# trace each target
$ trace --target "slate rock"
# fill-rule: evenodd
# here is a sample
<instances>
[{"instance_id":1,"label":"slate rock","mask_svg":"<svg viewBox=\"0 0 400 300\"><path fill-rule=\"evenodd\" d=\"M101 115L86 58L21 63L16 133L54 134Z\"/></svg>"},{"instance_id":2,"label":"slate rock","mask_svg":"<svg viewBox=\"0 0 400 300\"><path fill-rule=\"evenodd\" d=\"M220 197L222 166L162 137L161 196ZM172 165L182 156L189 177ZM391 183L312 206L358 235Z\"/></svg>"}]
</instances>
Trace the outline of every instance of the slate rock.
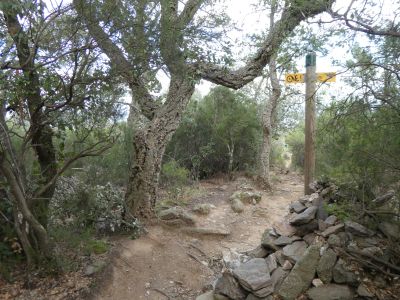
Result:
<instances>
[{"instance_id":1,"label":"slate rock","mask_svg":"<svg viewBox=\"0 0 400 300\"><path fill-rule=\"evenodd\" d=\"M284 236L279 236L274 242L275 245L280 246L284 246L293 243L295 241L301 240L301 238L297 236L288 237Z\"/></svg>"},{"instance_id":2,"label":"slate rock","mask_svg":"<svg viewBox=\"0 0 400 300\"><path fill-rule=\"evenodd\" d=\"M294 235L296 233L296 229L294 226L290 225L288 221L284 220L285 221L278 222L274 224L274 228L278 234L282 236L286 236L290 237Z\"/></svg>"},{"instance_id":3,"label":"slate rock","mask_svg":"<svg viewBox=\"0 0 400 300\"><path fill-rule=\"evenodd\" d=\"M270 228L272 229L268 229L270 230L268 231L271 236L275 237L279 237L280 235L276 230L275 228Z\"/></svg>"},{"instance_id":4,"label":"slate rock","mask_svg":"<svg viewBox=\"0 0 400 300\"><path fill-rule=\"evenodd\" d=\"M303 255L307 248L307 244L303 241L297 241L293 243L284 247L282 250L283 250L283 256L287 259L293 263L296 263Z\"/></svg>"},{"instance_id":5,"label":"slate rock","mask_svg":"<svg viewBox=\"0 0 400 300\"><path fill-rule=\"evenodd\" d=\"M337 219L338 218L334 215L332 215L330 216L324 220L324 221L327 225L332 226L336 223Z\"/></svg>"},{"instance_id":6,"label":"slate rock","mask_svg":"<svg viewBox=\"0 0 400 300\"><path fill-rule=\"evenodd\" d=\"M283 265L286 260L284 256L283 255L283 251L281 250L277 250L279 251L274 252L275 256L276 257L279 264L279 265L283 266Z\"/></svg>"},{"instance_id":7,"label":"slate rock","mask_svg":"<svg viewBox=\"0 0 400 300\"><path fill-rule=\"evenodd\" d=\"M328 213L326 209L325 203L326 201L327 200L320 196L316 204L313 205L316 205L318 207L316 215L317 217L317 219L324 220L328 217Z\"/></svg>"},{"instance_id":8,"label":"slate rock","mask_svg":"<svg viewBox=\"0 0 400 300\"><path fill-rule=\"evenodd\" d=\"M275 251L279 250L279 247L275 245L274 241L277 239L269 234L269 230L267 230L263 233L261 241L262 248L263 247L267 250L271 250Z\"/></svg>"},{"instance_id":9,"label":"slate rock","mask_svg":"<svg viewBox=\"0 0 400 300\"><path fill-rule=\"evenodd\" d=\"M328 239L327 241L330 246L337 247L341 247L343 245L341 240L337 235L333 234L331 234Z\"/></svg>"},{"instance_id":10,"label":"slate rock","mask_svg":"<svg viewBox=\"0 0 400 300\"><path fill-rule=\"evenodd\" d=\"M342 223L337 225L329 227L320 234L325 238L332 234L336 234L344 230L344 226L346 226Z\"/></svg>"},{"instance_id":11,"label":"slate rock","mask_svg":"<svg viewBox=\"0 0 400 300\"><path fill-rule=\"evenodd\" d=\"M305 206L299 201L295 201L290 204L290 208L289 208L291 212L301 213L302 212L305 210L306 210L306 206Z\"/></svg>"},{"instance_id":12,"label":"slate rock","mask_svg":"<svg viewBox=\"0 0 400 300\"><path fill-rule=\"evenodd\" d=\"M268 297L263 297L261 298L256 296L252 294L249 294L246 299L247 300L274 300L273 296L272 295L266 296Z\"/></svg>"},{"instance_id":13,"label":"slate rock","mask_svg":"<svg viewBox=\"0 0 400 300\"><path fill-rule=\"evenodd\" d=\"M369 237L374 235L374 232L370 230L364 226L358 223L351 221L346 221L345 224L345 228L346 232L348 232L357 236Z\"/></svg>"},{"instance_id":14,"label":"slate rock","mask_svg":"<svg viewBox=\"0 0 400 300\"><path fill-rule=\"evenodd\" d=\"M358 284L358 280L356 275L352 272L346 269L345 262L341 259L339 259L335 265L333 269L333 279L335 283L346 283L352 285L356 285Z\"/></svg>"},{"instance_id":15,"label":"slate rock","mask_svg":"<svg viewBox=\"0 0 400 300\"><path fill-rule=\"evenodd\" d=\"M213 291L209 291L205 293L196 297L196 300L214 300L214 293Z\"/></svg>"},{"instance_id":16,"label":"slate rock","mask_svg":"<svg viewBox=\"0 0 400 300\"><path fill-rule=\"evenodd\" d=\"M362 297L370 298L374 297L374 294L369 291L365 285L362 284L361 283L357 289L357 294Z\"/></svg>"},{"instance_id":17,"label":"slate rock","mask_svg":"<svg viewBox=\"0 0 400 300\"><path fill-rule=\"evenodd\" d=\"M271 273L278 267L278 262L275 253L271 253L267 258L266 256L265 261L267 265L268 272Z\"/></svg>"},{"instance_id":18,"label":"slate rock","mask_svg":"<svg viewBox=\"0 0 400 300\"><path fill-rule=\"evenodd\" d=\"M387 222L383 222L378 225L379 230L387 237L392 239L396 241L399 240L400 240L400 227L398 224Z\"/></svg>"},{"instance_id":19,"label":"slate rock","mask_svg":"<svg viewBox=\"0 0 400 300\"><path fill-rule=\"evenodd\" d=\"M310 245L314 244L316 236L318 236L314 233L308 233L310 234L306 234L303 238L304 241L309 245Z\"/></svg>"},{"instance_id":20,"label":"slate rock","mask_svg":"<svg viewBox=\"0 0 400 300\"><path fill-rule=\"evenodd\" d=\"M234 300L242 300L246 298L247 294L244 289L240 286L238 282L230 273L226 272L224 272L222 276L217 280L214 292L216 295L220 294Z\"/></svg>"},{"instance_id":21,"label":"slate rock","mask_svg":"<svg viewBox=\"0 0 400 300\"><path fill-rule=\"evenodd\" d=\"M317 193L312 193L309 197L308 202L312 204L314 206L318 206L320 202L321 199L319 194Z\"/></svg>"},{"instance_id":22,"label":"slate rock","mask_svg":"<svg viewBox=\"0 0 400 300\"><path fill-rule=\"evenodd\" d=\"M214 293L214 297L213 300L232 300L226 296L219 294Z\"/></svg>"},{"instance_id":23,"label":"slate rock","mask_svg":"<svg viewBox=\"0 0 400 300\"><path fill-rule=\"evenodd\" d=\"M368 238L360 237L355 239L357 244L360 248L365 248L377 246L379 243L378 239L373 237L372 238Z\"/></svg>"},{"instance_id":24,"label":"slate rock","mask_svg":"<svg viewBox=\"0 0 400 300\"><path fill-rule=\"evenodd\" d=\"M255 291L268 286L271 285L271 279L266 261L261 258L254 258L244 263L238 267L233 270L233 275L245 289L251 291Z\"/></svg>"},{"instance_id":25,"label":"slate rock","mask_svg":"<svg viewBox=\"0 0 400 300\"><path fill-rule=\"evenodd\" d=\"M318 208L315 206L311 206L301 213L299 214L294 214L289 221L290 224L293 225L301 225L309 223L310 221L314 219Z\"/></svg>"},{"instance_id":26,"label":"slate rock","mask_svg":"<svg viewBox=\"0 0 400 300\"><path fill-rule=\"evenodd\" d=\"M361 252L367 255L374 256L383 256L383 252L382 249L376 246L370 246L372 247L367 247L361 250Z\"/></svg>"},{"instance_id":27,"label":"slate rock","mask_svg":"<svg viewBox=\"0 0 400 300\"><path fill-rule=\"evenodd\" d=\"M345 232L339 232L337 235L341 241L342 246L343 245L346 245L350 240L349 234L348 234Z\"/></svg>"},{"instance_id":28,"label":"slate rock","mask_svg":"<svg viewBox=\"0 0 400 300\"><path fill-rule=\"evenodd\" d=\"M313 232L318 229L318 221L314 219L310 222L309 223L298 226L296 226L296 235L302 237L308 234Z\"/></svg>"},{"instance_id":29,"label":"slate rock","mask_svg":"<svg viewBox=\"0 0 400 300\"><path fill-rule=\"evenodd\" d=\"M283 265L283 267L282 265L283 270L287 271L292 269L293 267L292 263L288 260L286 260Z\"/></svg>"},{"instance_id":30,"label":"slate rock","mask_svg":"<svg viewBox=\"0 0 400 300\"><path fill-rule=\"evenodd\" d=\"M183 209L184 208L178 207L173 207L166 209L159 212L158 215L161 220L171 221L172 220L180 220L187 224L192 225L196 224L195 223L194 217Z\"/></svg>"},{"instance_id":31,"label":"slate rock","mask_svg":"<svg viewBox=\"0 0 400 300\"><path fill-rule=\"evenodd\" d=\"M311 288L307 293L308 297L312 300L352 300L354 294L350 287L343 285L331 284L328 284L317 287Z\"/></svg>"},{"instance_id":32,"label":"slate rock","mask_svg":"<svg viewBox=\"0 0 400 300\"><path fill-rule=\"evenodd\" d=\"M282 269L284 268L278 267L271 275L271 280L272 284L269 286L256 291L253 291L253 294L261 299L270 295L273 293L278 291L284 279L285 279L289 272L284 270Z\"/></svg>"},{"instance_id":33,"label":"slate rock","mask_svg":"<svg viewBox=\"0 0 400 300\"><path fill-rule=\"evenodd\" d=\"M289 273L289 271L288 270L284 270L283 267L279 267L273 271L271 275L272 286L275 293L279 290L284 280Z\"/></svg>"},{"instance_id":34,"label":"slate rock","mask_svg":"<svg viewBox=\"0 0 400 300\"><path fill-rule=\"evenodd\" d=\"M287 277L286 277L281 286L278 293L285 300L292 300L294 299L308 288L314 278L315 273L320 257L319 253L320 249L316 244L312 246L308 247L304 255L301 257Z\"/></svg>"},{"instance_id":35,"label":"slate rock","mask_svg":"<svg viewBox=\"0 0 400 300\"><path fill-rule=\"evenodd\" d=\"M323 232L324 231L329 227L323 220L319 219L318 220L318 230Z\"/></svg>"},{"instance_id":36,"label":"slate rock","mask_svg":"<svg viewBox=\"0 0 400 300\"><path fill-rule=\"evenodd\" d=\"M263 247L262 246L258 246L258 247L252 250L246 252L245 254L250 257L253 258L263 258L267 257L270 252L268 251Z\"/></svg>"},{"instance_id":37,"label":"slate rock","mask_svg":"<svg viewBox=\"0 0 400 300\"><path fill-rule=\"evenodd\" d=\"M322 282L326 284L331 282L333 275L333 269L335 265L337 260L337 256L335 252L331 249L327 249L322 255L318 264L317 269L317 273Z\"/></svg>"}]
</instances>

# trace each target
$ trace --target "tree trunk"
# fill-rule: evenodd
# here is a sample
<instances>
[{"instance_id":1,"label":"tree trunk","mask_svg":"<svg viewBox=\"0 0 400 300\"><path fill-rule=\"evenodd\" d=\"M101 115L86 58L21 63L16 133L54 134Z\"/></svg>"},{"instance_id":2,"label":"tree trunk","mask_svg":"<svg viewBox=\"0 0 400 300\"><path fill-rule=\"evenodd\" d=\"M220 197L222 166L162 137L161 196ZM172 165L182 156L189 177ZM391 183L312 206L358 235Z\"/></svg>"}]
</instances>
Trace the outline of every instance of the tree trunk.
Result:
<instances>
[{"instance_id":1,"label":"tree trunk","mask_svg":"<svg viewBox=\"0 0 400 300\"><path fill-rule=\"evenodd\" d=\"M234 144L232 141L230 146L230 144L227 144L229 160L228 163L228 175L230 180L234 179L233 178L233 169L234 151Z\"/></svg>"},{"instance_id":2,"label":"tree trunk","mask_svg":"<svg viewBox=\"0 0 400 300\"><path fill-rule=\"evenodd\" d=\"M32 134L31 144L38 158L41 172L41 176L39 180L39 185L45 185L50 182L57 173L56 152L52 139L53 137L53 132L50 125L47 121L43 110L44 102L42 98L39 77L34 61L35 57L32 53L29 43L29 39L18 19L19 10L10 6L5 6L3 12L8 30L8 32L12 38L16 47L20 68L22 69L24 78L26 82L25 90L25 94L30 117L30 130ZM40 195L35 195L37 199L28 203L33 213L44 227L47 227L48 211L48 207L50 200L54 193L55 183L53 183Z\"/></svg>"},{"instance_id":3,"label":"tree trunk","mask_svg":"<svg viewBox=\"0 0 400 300\"><path fill-rule=\"evenodd\" d=\"M271 188L270 175L270 158L271 150L272 132L276 115L276 107L281 94L281 88L278 80L276 68L276 57L272 57L270 61L269 66L269 75L271 83L272 88L272 92L269 98L264 112L262 117L263 133L263 139L261 153L261 169L260 180L263 187L269 189Z\"/></svg>"},{"instance_id":4,"label":"tree trunk","mask_svg":"<svg viewBox=\"0 0 400 300\"><path fill-rule=\"evenodd\" d=\"M194 82L186 78L189 76L176 76L172 75L171 81L169 90L166 101L156 112L155 117L140 128L140 125L136 125L133 131L133 150L130 171L125 198L128 210L135 217L142 219L148 219L154 217L154 210L157 199L158 186L162 160L165 149L173 134L179 125L181 116L187 105L194 91Z\"/></svg>"}]
</instances>

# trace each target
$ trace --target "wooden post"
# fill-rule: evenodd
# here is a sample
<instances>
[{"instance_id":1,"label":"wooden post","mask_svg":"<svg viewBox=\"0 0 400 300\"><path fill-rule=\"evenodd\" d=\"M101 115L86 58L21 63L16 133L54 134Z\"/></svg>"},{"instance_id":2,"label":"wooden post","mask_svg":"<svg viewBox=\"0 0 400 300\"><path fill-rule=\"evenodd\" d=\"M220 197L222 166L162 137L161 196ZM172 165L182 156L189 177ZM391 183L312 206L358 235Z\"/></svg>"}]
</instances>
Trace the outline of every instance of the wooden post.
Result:
<instances>
[{"instance_id":1,"label":"wooden post","mask_svg":"<svg viewBox=\"0 0 400 300\"><path fill-rule=\"evenodd\" d=\"M313 52L306 55L306 68L305 81L306 85L305 102L305 143L304 166L304 191L305 195L311 194L309 184L314 181L315 165L315 110L316 76L316 54Z\"/></svg>"}]
</instances>

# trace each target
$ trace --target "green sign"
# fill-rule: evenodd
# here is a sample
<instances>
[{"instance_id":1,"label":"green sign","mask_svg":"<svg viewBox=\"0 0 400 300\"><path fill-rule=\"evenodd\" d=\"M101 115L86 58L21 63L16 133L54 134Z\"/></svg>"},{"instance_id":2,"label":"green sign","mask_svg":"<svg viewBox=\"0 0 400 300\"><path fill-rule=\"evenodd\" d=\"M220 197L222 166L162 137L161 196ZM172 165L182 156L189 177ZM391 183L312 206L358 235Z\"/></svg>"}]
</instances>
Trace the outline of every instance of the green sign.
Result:
<instances>
[{"instance_id":1,"label":"green sign","mask_svg":"<svg viewBox=\"0 0 400 300\"><path fill-rule=\"evenodd\" d=\"M308 53L306 56L306 67L312 66L316 66L316 55L313 51L313 53Z\"/></svg>"}]
</instances>

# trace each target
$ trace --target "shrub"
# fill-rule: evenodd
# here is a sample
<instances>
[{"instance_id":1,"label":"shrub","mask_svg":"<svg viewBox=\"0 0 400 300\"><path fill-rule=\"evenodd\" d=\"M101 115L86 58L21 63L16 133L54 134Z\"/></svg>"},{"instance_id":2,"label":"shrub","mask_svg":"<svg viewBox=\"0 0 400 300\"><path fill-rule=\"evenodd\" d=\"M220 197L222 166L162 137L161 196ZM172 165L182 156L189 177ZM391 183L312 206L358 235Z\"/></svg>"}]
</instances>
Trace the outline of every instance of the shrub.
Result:
<instances>
[{"instance_id":1,"label":"shrub","mask_svg":"<svg viewBox=\"0 0 400 300\"><path fill-rule=\"evenodd\" d=\"M175 160L172 160L164 164L163 163L161 174L161 182L162 186L167 187L167 191L170 197L174 199L179 198L182 193L183 189L189 182L189 171L185 168L180 166Z\"/></svg>"},{"instance_id":2,"label":"shrub","mask_svg":"<svg viewBox=\"0 0 400 300\"><path fill-rule=\"evenodd\" d=\"M133 219L129 220L124 214L125 210L123 192L120 188L116 187L109 183L104 186L91 186L86 184L75 177L65 177L60 179L53 198L50 204L50 214L49 227L67 227L79 230L86 228L93 228L100 232L113 232L127 228L136 228L137 225Z\"/></svg>"},{"instance_id":3,"label":"shrub","mask_svg":"<svg viewBox=\"0 0 400 300\"><path fill-rule=\"evenodd\" d=\"M303 170L304 162L304 127L300 126L287 135L286 140L287 143L292 154L292 167L297 170Z\"/></svg>"}]
</instances>

